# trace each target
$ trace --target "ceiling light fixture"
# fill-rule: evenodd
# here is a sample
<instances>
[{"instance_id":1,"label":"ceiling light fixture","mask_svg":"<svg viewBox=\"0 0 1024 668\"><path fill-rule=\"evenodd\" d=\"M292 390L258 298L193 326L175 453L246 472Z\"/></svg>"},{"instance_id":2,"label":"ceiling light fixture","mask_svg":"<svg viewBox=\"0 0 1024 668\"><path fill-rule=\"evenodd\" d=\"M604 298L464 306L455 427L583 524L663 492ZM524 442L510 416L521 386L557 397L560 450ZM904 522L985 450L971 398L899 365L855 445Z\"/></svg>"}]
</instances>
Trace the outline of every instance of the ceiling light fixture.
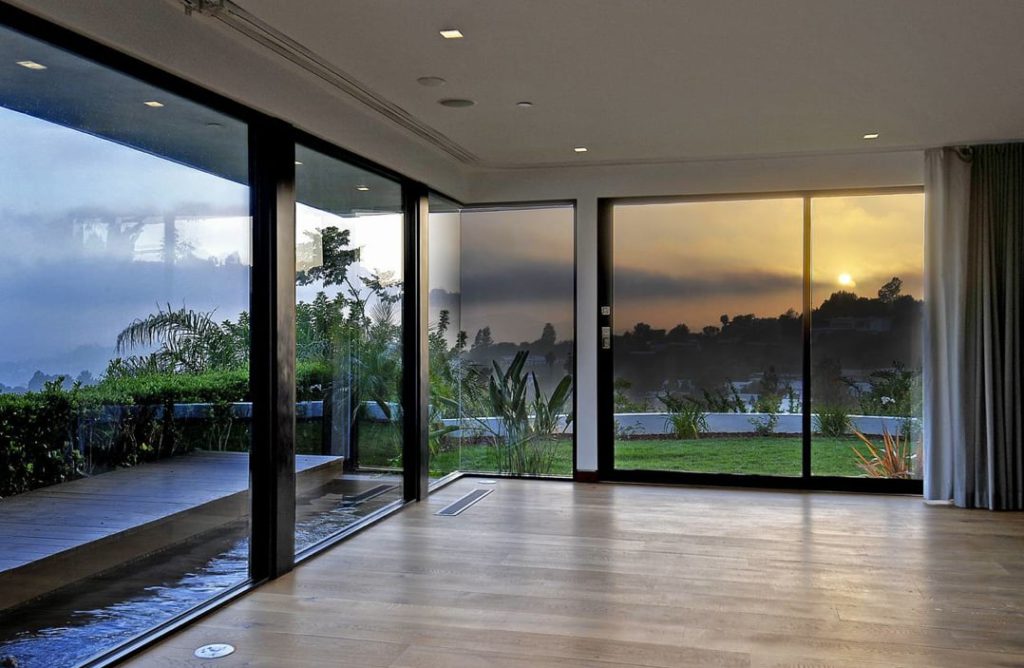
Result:
<instances>
[{"instance_id":1,"label":"ceiling light fixture","mask_svg":"<svg viewBox=\"0 0 1024 668\"><path fill-rule=\"evenodd\" d=\"M145 105L152 108L159 108L164 107L164 104L158 101L152 100L144 102Z\"/></svg>"},{"instance_id":2,"label":"ceiling light fixture","mask_svg":"<svg viewBox=\"0 0 1024 668\"><path fill-rule=\"evenodd\" d=\"M37 62L29 60L25 60L21 61L17 61L16 64L30 70L44 70L48 67Z\"/></svg>"},{"instance_id":3,"label":"ceiling light fixture","mask_svg":"<svg viewBox=\"0 0 1024 668\"><path fill-rule=\"evenodd\" d=\"M465 108L474 106L476 104L473 100L458 98L448 98L439 100L440 105L453 108Z\"/></svg>"},{"instance_id":4,"label":"ceiling light fixture","mask_svg":"<svg viewBox=\"0 0 1024 668\"><path fill-rule=\"evenodd\" d=\"M417 79L417 81L420 85L428 87L436 87L443 86L446 82L446 80L440 77L432 76L425 76Z\"/></svg>"},{"instance_id":5,"label":"ceiling light fixture","mask_svg":"<svg viewBox=\"0 0 1024 668\"><path fill-rule=\"evenodd\" d=\"M297 166L303 165L303 162L299 161L300 160L295 160L294 163Z\"/></svg>"},{"instance_id":6,"label":"ceiling light fixture","mask_svg":"<svg viewBox=\"0 0 1024 668\"><path fill-rule=\"evenodd\" d=\"M588 152L588 147L578 146L573 148L574 152L579 153L583 153Z\"/></svg>"},{"instance_id":7,"label":"ceiling light fixture","mask_svg":"<svg viewBox=\"0 0 1024 668\"><path fill-rule=\"evenodd\" d=\"M520 108L529 108L533 106L533 103L529 101L521 101L516 103L516 106Z\"/></svg>"},{"instance_id":8,"label":"ceiling light fixture","mask_svg":"<svg viewBox=\"0 0 1024 668\"><path fill-rule=\"evenodd\" d=\"M879 133L875 132L873 133L867 133L863 135L863 139L868 140L873 140L879 138Z\"/></svg>"},{"instance_id":9,"label":"ceiling light fixture","mask_svg":"<svg viewBox=\"0 0 1024 668\"><path fill-rule=\"evenodd\" d=\"M460 39L464 37L463 33L459 30L454 28L448 29L443 29L439 32L441 36L446 39Z\"/></svg>"},{"instance_id":10,"label":"ceiling light fixture","mask_svg":"<svg viewBox=\"0 0 1024 668\"><path fill-rule=\"evenodd\" d=\"M363 185L359 185L355 187L357 191L365 192L370 190L369 186Z\"/></svg>"}]
</instances>

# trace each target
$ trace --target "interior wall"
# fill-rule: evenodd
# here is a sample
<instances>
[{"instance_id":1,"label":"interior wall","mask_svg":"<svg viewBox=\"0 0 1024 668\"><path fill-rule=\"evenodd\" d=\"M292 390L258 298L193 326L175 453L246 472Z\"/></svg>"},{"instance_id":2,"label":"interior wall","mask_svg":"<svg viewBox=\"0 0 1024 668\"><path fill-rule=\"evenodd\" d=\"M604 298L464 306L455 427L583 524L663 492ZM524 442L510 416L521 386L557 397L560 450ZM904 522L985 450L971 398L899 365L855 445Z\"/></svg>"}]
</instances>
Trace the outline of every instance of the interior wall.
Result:
<instances>
[{"instance_id":1,"label":"interior wall","mask_svg":"<svg viewBox=\"0 0 1024 668\"><path fill-rule=\"evenodd\" d=\"M62 0L8 0L13 5L272 116L286 120L301 129L412 178L417 179L455 198L465 198L467 168L395 123L380 116L346 94L312 76L308 72L224 26L216 19L196 13L186 17L182 4L174 0L89 0L85 3Z\"/></svg>"},{"instance_id":2,"label":"interior wall","mask_svg":"<svg viewBox=\"0 0 1024 668\"><path fill-rule=\"evenodd\" d=\"M577 470L597 471L597 356L598 352L597 249L597 199L607 197L656 196L863 188L890 186L917 185L923 183L923 153L919 151L691 162L668 164L495 171L478 174L470 183L469 202L502 202L559 199L577 200L576 255L577 414L574 419L577 438Z\"/></svg>"}]
</instances>

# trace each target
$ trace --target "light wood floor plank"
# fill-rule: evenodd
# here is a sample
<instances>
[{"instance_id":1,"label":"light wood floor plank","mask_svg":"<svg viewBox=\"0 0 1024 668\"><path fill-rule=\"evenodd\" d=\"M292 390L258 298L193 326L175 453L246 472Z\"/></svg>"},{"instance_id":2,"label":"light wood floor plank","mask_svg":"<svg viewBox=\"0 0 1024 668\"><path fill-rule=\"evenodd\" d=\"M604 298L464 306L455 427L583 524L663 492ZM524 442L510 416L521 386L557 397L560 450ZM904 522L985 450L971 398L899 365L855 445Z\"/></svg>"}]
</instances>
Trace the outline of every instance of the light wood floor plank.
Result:
<instances>
[{"instance_id":1,"label":"light wood floor plank","mask_svg":"<svg viewBox=\"0 0 1024 668\"><path fill-rule=\"evenodd\" d=\"M478 485L467 478L314 559L152 649L128 665L191 665L191 651L203 642L224 641L240 647L234 658L200 665L348 665L402 668L649 667L700 666L971 667L1024 665L1024 515L925 506L919 498L621 485L592 485L500 480L493 494L457 517L435 517L435 511Z\"/></svg>"}]
</instances>

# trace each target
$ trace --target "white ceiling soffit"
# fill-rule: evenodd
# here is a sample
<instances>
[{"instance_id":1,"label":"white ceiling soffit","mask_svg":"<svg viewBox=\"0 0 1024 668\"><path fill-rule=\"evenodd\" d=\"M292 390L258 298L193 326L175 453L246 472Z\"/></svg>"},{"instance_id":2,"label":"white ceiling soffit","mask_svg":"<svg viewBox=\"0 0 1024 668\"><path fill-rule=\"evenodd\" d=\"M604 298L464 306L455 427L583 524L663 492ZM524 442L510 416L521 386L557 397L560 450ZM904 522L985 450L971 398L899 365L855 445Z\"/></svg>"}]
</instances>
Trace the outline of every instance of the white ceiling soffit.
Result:
<instances>
[{"instance_id":1,"label":"white ceiling soffit","mask_svg":"<svg viewBox=\"0 0 1024 668\"><path fill-rule=\"evenodd\" d=\"M372 1L182 0L302 67L461 162L480 168L529 168L555 166L650 164L698 160L889 151L1024 137L1024 0L672 0L376 0ZM439 98L471 98L477 105L463 109L440 106ZM420 86L416 80L429 75L447 80L443 87ZM459 27L465 38L445 41L439 30ZM534 103L529 109L515 106L523 99ZM586 153L573 153L576 145L590 148Z\"/></svg>"}]
</instances>

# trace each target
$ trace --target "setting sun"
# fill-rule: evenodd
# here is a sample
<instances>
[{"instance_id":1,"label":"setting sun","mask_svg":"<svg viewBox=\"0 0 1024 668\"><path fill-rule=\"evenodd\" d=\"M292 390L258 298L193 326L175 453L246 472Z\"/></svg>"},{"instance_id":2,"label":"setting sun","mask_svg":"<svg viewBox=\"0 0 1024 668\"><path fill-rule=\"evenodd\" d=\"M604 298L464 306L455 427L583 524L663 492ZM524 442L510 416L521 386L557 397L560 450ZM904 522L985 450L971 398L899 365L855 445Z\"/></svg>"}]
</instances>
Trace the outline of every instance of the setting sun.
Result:
<instances>
[{"instance_id":1,"label":"setting sun","mask_svg":"<svg viewBox=\"0 0 1024 668\"><path fill-rule=\"evenodd\" d=\"M839 285L847 287L852 287L856 285L856 284L852 277L849 273L841 273L838 277L838 281Z\"/></svg>"}]
</instances>

